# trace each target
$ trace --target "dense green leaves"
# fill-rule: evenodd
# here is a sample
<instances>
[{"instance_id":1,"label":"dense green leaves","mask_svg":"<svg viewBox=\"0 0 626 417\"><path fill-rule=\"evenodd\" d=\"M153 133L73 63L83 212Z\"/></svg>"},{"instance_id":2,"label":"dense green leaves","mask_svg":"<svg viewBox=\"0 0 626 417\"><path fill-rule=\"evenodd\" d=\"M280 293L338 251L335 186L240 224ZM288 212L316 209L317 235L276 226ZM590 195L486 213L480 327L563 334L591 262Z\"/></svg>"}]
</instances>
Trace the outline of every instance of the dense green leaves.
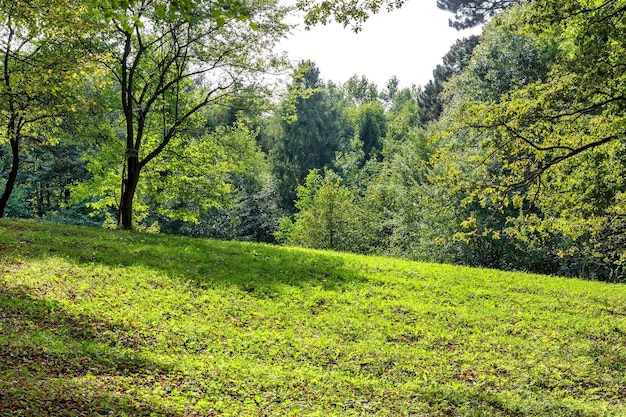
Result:
<instances>
[{"instance_id":1,"label":"dense green leaves","mask_svg":"<svg viewBox=\"0 0 626 417\"><path fill-rule=\"evenodd\" d=\"M596 7L583 1L564 1L557 10L551 3L535 2L513 10L492 23L467 70L453 82L454 106L450 107L448 120L452 121L451 149L457 147L458 162L449 179L465 190L467 199L488 206L516 208L518 215L509 214L511 228L507 233L513 239L523 236L525 245L552 247L553 256L561 258L564 271L616 278L621 277L622 239L622 162L624 127L624 76L619 63L624 61L623 15L624 9L620 2L606 2ZM464 165L474 167L469 175L461 174ZM561 237L555 248L551 242ZM611 245L604 244L610 235Z\"/></svg>"},{"instance_id":2,"label":"dense green leaves","mask_svg":"<svg viewBox=\"0 0 626 417\"><path fill-rule=\"evenodd\" d=\"M116 139L126 144L118 155L121 166L110 168L122 176L120 196L116 207L109 201L107 205L118 209L118 226L128 229L133 227L134 202L142 171L156 165L165 150L182 147L189 153L194 149L200 154L201 147L187 146L188 135L200 138L194 132L201 128L201 112L209 106L225 102L235 91L257 82L258 74L280 64L280 60L273 56L272 47L286 32L287 26L281 22L286 10L272 1L251 5L204 2L166 3L169 14L163 14L164 3L143 0L129 3L105 5L112 14L104 13L104 28L96 42L106 55L102 63L110 72L110 76L119 91L119 100L116 105L121 122L120 131L110 146L117 147ZM179 181L198 176L193 173L180 173ZM222 192L204 194L208 201ZM254 28L247 23L251 18L255 22ZM187 165L193 172L195 166Z\"/></svg>"},{"instance_id":3,"label":"dense green leaves","mask_svg":"<svg viewBox=\"0 0 626 417\"><path fill-rule=\"evenodd\" d=\"M312 170L306 178L304 185L298 187L297 194L296 209L298 210L293 223L285 219L281 225L280 239L289 244L321 249L357 251L359 243L363 236L359 227L362 220L360 213L349 190L341 184L340 179L331 173L322 177L318 171Z\"/></svg>"},{"instance_id":4,"label":"dense green leaves","mask_svg":"<svg viewBox=\"0 0 626 417\"><path fill-rule=\"evenodd\" d=\"M354 76L340 84L324 80L315 64L303 61L295 68L286 91L267 87L266 71L287 68L271 48L289 30L282 19L290 9L271 2L131 0L93 0L72 8L67 0L47 2L0 2L4 53L0 113L4 129L0 151L0 181L19 196L7 205L12 216L34 216L100 223L214 237L272 241L280 218L288 213L277 236L291 244L468 264L622 280L626 255L624 172L624 58L626 54L623 1L560 0L556 1L438 1L439 7L455 13L453 25L460 28L487 21L484 34L455 42L433 73L433 82L403 90L395 76L381 89L364 76ZM361 4L340 1L297 4L310 24L334 19L358 27L370 14L402 3L373 1ZM80 220L88 207L96 217ZM0 198L0 213L9 198Z\"/></svg>"},{"instance_id":5,"label":"dense green leaves","mask_svg":"<svg viewBox=\"0 0 626 417\"><path fill-rule=\"evenodd\" d=\"M458 74L467 66L475 48L479 42L479 37L475 35L467 38L460 39L453 44L450 49L443 58L442 64L437 66L433 72L433 79L426 84L419 96L421 122L425 125L430 122L435 121L439 118L443 110L444 104L444 86L454 75Z\"/></svg>"},{"instance_id":6,"label":"dense green leaves","mask_svg":"<svg viewBox=\"0 0 626 417\"><path fill-rule=\"evenodd\" d=\"M335 152L340 149L340 143L346 138L347 122L340 106L340 98L332 86L327 87L320 77L319 70L313 62L301 62L289 90L296 92L283 111L286 117L282 117L279 121L280 126L272 143L271 158L279 184L282 203L288 210L292 207L296 196L295 191L297 186L303 183L306 176L311 169L321 169L331 165L335 157ZM295 120L291 119L292 109Z\"/></svg>"},{"instance_id":7,"label":"dense green leaves","mask_svg":"<svg viewBox=\"0 0 626 417\"><path fill-rule=\"evenodd\" d=\"M92 66L78 46L75 35L78 31L87 34L91 29L84 19L85 7L64 0L47 2L22 2L0 1L0 146L7 146L10 151L4 152L6 168L0 181L3 191L0 197L0 217L4 216L10 197L17 182L20 165L25 150L58 142L58 128L63 118L85 104L78 88L81 79Z\"/></svg>"}]
</instances>

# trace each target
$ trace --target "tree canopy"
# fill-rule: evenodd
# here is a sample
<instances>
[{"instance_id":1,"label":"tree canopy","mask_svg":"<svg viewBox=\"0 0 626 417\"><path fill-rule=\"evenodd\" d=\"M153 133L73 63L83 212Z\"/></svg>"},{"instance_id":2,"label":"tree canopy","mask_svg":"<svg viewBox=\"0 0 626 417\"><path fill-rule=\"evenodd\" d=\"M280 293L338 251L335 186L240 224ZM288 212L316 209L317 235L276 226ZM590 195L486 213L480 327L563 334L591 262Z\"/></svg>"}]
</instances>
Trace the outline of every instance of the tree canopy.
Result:
<instances>
[{"instance_id":1,"label":"tree canopy","mask_svg":"<svg viewBox=\"0 0 626 417\"><path fill-rule=\"evenodd\" d=\"M520 236L536 245L542 245L555 236L568 236L554 255L566 258L585 252L588 268L597 268L600 274L604 267L616 274L624 253L621 220L624 211L621 187L623 136L624 79L620 63L624 57L623 18L625 10L618 2L609 1L598 5L582 1L562 1L557 8L552 2L537 1L519 6L492 22L466 73L455 80L453 95L457 104L451 108L448 115L455 137L452 143L463 143L463 150L455 153L473 167L471 175L463 175L468 201L477 201L484 205L510 206L519 211L519 216L509 221L511 235ZM455 182L459 185L459 171L451 171Z\"/></svg>"},{"instance_id":2,"label":"tree canopy","mask_svg":"<svg viewBox=\"0 0 626 417\"><path fill-rule=\"evenodd\" d=\"M112 13L104 13L102 30L99 37L85 40L89 47L100 54L102 66L108 69L112 80L119 92L118 108L123 131L121 138L111 138L114 142L121 139L126 145L118 151L121 166L110 166L111 174L121 176L121 189L118 204L118 224L125 229L133 228L133 204L141 173L146 166L159 158L166 149L172 146L193 149L191 134L198 127L198 115L206 106L225 101L237 88L254 83L258 75L279 62L272 54L272 46L285 34L287 27L282 21L286 10L272 2L264 2L251 6L234 3L234 9L229 9L226 3L200 2L176 2L164 3L151 0L139 0L125 3L126 8L110 9Z\"/></svg>"},{"instance_id":3,"label":"tree canopy","mask_svg":"<svg viewBox=\"0 0 626 417\"><path fill-rule=\"evenodd\" d=\"M19 216L230 239L258 240L416 259L616 280L626 280L626 205L624 151L626 93L624 3L618 0L438 1L438 6L453 13L451 23L455 28L484 25L483 34L454 42L426 85L405 88L396 76L380 87L360 74L338 82L322 79L322 70L308 60L290 66L272 47L290 31L283 18L293 9L276 3L190 0L50 0L25 2L0 1L0 186L0 215ZM324 23L333 19L358 30L371 13L402 6L402 2L299 2L294 8L307 12L306 23ZM274 88L277 77L285 88Z\"/></svg>"}]
</instances>

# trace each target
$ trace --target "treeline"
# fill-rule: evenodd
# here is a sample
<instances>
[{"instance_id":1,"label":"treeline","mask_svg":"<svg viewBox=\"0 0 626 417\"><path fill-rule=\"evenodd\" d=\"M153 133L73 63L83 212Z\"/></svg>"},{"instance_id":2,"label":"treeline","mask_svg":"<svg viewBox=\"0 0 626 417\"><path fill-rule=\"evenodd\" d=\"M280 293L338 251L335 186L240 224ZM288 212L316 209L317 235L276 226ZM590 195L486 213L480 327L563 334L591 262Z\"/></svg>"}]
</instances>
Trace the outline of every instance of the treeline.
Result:
<instances>
[{"instance_id":1,"label":"treeline","mask_svg":"<svg viewBox=\"0 0 626 417\"><path fill-rule=\"evenodd\" d=\"M359 75L340 83L323 80L314 62L301 62L292 70L287 87L277 94L262 75L286 67L271 47L289 30L282 22L287 11L269 2L248 6L213 8L168 9L154 1L135 1L124 11L72 8L73 26L67 27L68 0L56 0L27 20L29 6L5 4L1 117L3 134L0 150L0 186L6 190L15 183L4 209L7 215L221 238L259 241L461 264L621 281L626 253L625 139L626 63L625 4L620 1L590 2L585 0L533 1L441 1L439 6L454 13L453 26L468 27L487 21L482 36L463 39L454 44L434 71L433 80L423 87L402 88L395 77L381 88Z\"/></svg>"}]
</instances>

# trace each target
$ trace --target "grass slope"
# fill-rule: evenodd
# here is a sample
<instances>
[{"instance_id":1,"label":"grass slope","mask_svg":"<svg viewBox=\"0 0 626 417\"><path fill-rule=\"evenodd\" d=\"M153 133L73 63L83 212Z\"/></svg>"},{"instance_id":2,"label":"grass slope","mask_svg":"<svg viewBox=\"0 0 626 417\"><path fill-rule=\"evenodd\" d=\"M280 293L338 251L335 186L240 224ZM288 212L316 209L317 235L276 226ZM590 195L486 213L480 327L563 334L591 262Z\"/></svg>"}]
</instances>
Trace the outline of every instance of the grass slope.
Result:
<instances>
[{"instance_id":1,"label":"grass slope","mask_svg":"<svg viewBox=\"0 0 626 417\"><path fill-rule=\"evenodd\" d=\"M626 290L625 286L547 277L261 245L107 231L27 221L0 220L0 416L560 416L626 416Z\"/></svg>"}]
</instances>

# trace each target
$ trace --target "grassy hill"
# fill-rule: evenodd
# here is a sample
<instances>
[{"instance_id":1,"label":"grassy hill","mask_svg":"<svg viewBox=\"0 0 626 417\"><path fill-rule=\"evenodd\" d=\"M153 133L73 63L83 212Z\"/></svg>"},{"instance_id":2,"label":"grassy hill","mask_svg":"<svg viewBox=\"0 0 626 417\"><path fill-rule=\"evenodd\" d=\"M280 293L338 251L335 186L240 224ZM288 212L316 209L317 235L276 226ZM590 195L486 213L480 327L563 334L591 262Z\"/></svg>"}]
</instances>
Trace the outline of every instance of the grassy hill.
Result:
<instances>
[{"instance_id":1,"label":"grassy hill","mask_svg":"<svg viewBox=\"0 0 626 417\"><path fill-rule=\"evenodd\" d=\"M626 416L626 286L547 277L261 245L109 231L28 221L0 220L0 416L548 416Z\"/></svg>"}]
</instances>

